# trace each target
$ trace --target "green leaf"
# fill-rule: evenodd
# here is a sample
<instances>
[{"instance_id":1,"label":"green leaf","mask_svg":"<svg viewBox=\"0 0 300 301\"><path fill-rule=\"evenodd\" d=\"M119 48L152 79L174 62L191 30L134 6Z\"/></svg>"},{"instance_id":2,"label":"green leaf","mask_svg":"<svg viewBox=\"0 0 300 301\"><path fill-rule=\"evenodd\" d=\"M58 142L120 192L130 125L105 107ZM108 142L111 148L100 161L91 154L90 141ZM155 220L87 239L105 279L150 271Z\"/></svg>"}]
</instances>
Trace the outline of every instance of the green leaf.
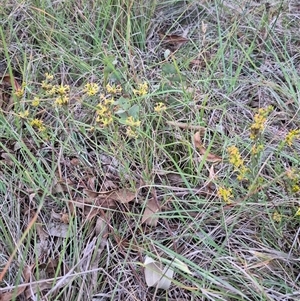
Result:
<instances>
[{"instance_id":1,"label":"green leaf","mask_svg":"<svg viewBox=\"0 0 300 301\"><path fill-rule=\"evenodd\" d=\"M133 117L133 118L138 119L139 115L140 108L139 105L136 104L134 105L128 110L128 114Z\"/></svg>"}]
</instances>

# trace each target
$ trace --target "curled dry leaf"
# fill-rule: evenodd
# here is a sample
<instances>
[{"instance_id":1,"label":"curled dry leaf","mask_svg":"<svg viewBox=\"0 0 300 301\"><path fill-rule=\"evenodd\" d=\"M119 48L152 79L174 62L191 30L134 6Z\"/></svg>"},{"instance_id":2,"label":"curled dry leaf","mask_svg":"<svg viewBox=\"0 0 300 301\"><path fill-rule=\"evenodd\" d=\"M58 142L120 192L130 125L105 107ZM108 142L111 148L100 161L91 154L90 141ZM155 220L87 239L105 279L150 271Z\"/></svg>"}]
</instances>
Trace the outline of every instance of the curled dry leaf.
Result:
<instances>
[{"instance_id":1,"label":"curled dry leaf","mask_svg":"<svg viewBox=\"0 0 300 301\"><path fill-rule=\"evenodd\" d=\"M164 266L159 262L155 261L155 260L148 256L145 257L144 266L145 266L144 271L145 279L148 287L155 287L160 288L166 290L168 290L171 284L172 278L173 280L174 271L168 266Z\"/></svg>"},{"instance_id":2,"label":"curled dry leaf","mask_svg":"<svg viewBox=\"0 0 300 301\"><path fill-rule=\"evenodd\" d=\"M207 153L207 151L203 146L202 141L202 137L203 131L201 130L202 131L198 130L194 135L193 139L195 147L200 151L198 152L202 155L205 155L206 161L216 163L216 162L220 162L222 159L222 158L216 155L209 153Z\"/></svg>"},{"instance_id":3,"label":"curled dry leaf","mask_svg":"<svg viewBox=\"0 0 300 301\"><path fill-rule=\"evenodd\" d=\"M160 209L160 207L156 200L154 198L147 200L147 205L143 214L142 220L142 224L144 223L150 226L156 226L158 222L158 217L156 214Z\"/></svg>"}]
</instances>

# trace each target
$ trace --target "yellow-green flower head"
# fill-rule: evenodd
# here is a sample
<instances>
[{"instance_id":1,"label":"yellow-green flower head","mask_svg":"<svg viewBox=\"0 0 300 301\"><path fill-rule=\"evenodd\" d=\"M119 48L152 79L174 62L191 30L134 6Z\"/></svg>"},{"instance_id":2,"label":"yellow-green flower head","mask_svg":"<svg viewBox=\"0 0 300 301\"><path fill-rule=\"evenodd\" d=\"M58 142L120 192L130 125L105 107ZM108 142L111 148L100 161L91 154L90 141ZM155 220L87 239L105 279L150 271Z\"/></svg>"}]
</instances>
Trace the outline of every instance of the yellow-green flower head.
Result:
<instances>
[{"instance_id":1,"label":"yellow-green flower head","mask_svg":"<svg viewBox=\"0 0 300 301\"><path fill-rule=\"evenodd\" d=\"M277 211L274 211L273 215L272 216L272 217L274 221L279 223L279 221L280 223L282 219L282 215Z\"/></svg>"},{"instance_id":2,"label":"yellow-green flower head","mask_svg":"<svg viewBox=\"0 0 300 301\"><path fill-rule=\"evenodd\" d=\"M42 120L40 119L36 119L38 118L34 119L31 122L30 120L30 125L35 128L39 130L40 132L45 130L46 129Z\"/></svg>"},{"instance_id":3,"label":"yellow-green flower head","mask_svg":"<svg viewBox=\"0 0 300 301\"><path fill-rule=\"evenodd\" d=\"M232 190L231 188L219 187L218 192L218 196L224 201L228 204L231 204L232 202L233 195Z\"/></svg>"},{"instance_id":4,"label":"yellow-green flower head","mask_svg":"<svg viewBox=\"0 0 300 301\"><path fill-rule=\"evenodd\" d=\"M23 97L25 93L25 89L22 87L17 89L16 89L14 94L19 98Z\"/></svg>"},{"instance_id":5,"label":"yellow-green flower head","mask_svg":"<svg viewBox=\"0 0 300 301\"><path fill-rule=\"evenodd\" d=\"M68 104L69 100L69 97L65 95L61 95L59 96L55 99L54 103L56 106L60 106Z\"/></svg>"},{"instance_id":6,"label":"yellow-green flower head","mask_svg":"<svg viewBox=\"0 0 300 301\"><path fill-rule=\"evenodd\" d=\"M158 102L154 108L154 111L158 113L165 111L167 109L164 103L160 102L159 103Z\"/></svg>"},{"instance_id":7,"label":"yellow-green flower head","mask_svg":"<svg viewBox=\"0 0 300 301\"><path fill-rule=\"evenodd\" d=\"M87 83L84 88L83 92L87 94L88 96L92 96L94 95L98 92L99 88L99 87L97 83Z\"/></svg>"},{"instance_id":8,"label":"yellow-green flower head","mask_svg":"<svg viewBox=\"0 0 300 301\"><path fill-rule=\"evenodd\" d=\"M123 92L122 91L122 87L120 86L112 85L112 86L109 84L107 84L106 87L106 91L111 94L115 94Z\"/></svg>"},{"instance_id":9,"label":"yellow-green flower head","mask_svg":"<svg viewBox=\"0 0 300 301\"><path fill-rule=\"evenodd\" d=\"M238 149L236 146L231 146L227 149L229 156L229 162L236 168L238 168L244 164L243 159L242 159Z\"/></svg>"},{"instance_id":10,"label":"yellow-green flower head","mask_svg":"<svg viewBox=\"0 0 300 301\"><path fill-rule=\"evenodd\" d=\"M46 82L47 81L42 81L41 84L42 89L46 90L47 91L52 89L53 87L53 85Z\"/></svg>"},{"instance_id":11,"label":"yellow-green flower head","mask_svg":"<svg viewBox=\"0 0 300 301\"><path fill-rule=\"evenodd\" d=\"M70 89L69 85L58 85L60 86L56 86L56 93L62 95L66 95L70 90Z\"/></svg>"},{"instance_id":12,"label":"yellow-green flower head","mask_svg":"<svg viewBox=\"0 0 300 301\"><path fill-rule=\"evenodd\" d=\"M100 103L100 105L99 103L96 107L96 112L98 116L102 116L106 115L108 111L108 107L105 105Z\"/></svg>"},{"instance_id":13,"label":"yellow-green flower head","mask_svg":"<svg viewBox=\"0 0 300 301\"><path fill-rule=\"evenodd\" d=\"M21 112L18 114L20 118L22 118L23 119L28 117L29 115L29 110L24 110L26 111Z\"/></svg>"},{"instance_id":14,"label":"yellow-green flower head","mask_svg":"<svg viewBox=\"0 0 300 301\"><path fill-rule=\"evenodd\" d=\"M138 136L137 132L133 129L131 128L133 127L128 126L126 130L126 135L131 138L137 138Z\"/></svg>"},{"instance_id":15,"label":"yellow-green flower head","mask_svg":"<svg viewBox=\"0 0 300 301\"><path fill-rule=\"evenodd\" d=\"M52 81L54 77L54 76L48 73L44 73L46 74L44 75L46 80L48 81Z\"/></svg>"},{"instance_id":16,"label":"yellow-green flower head","mask_svg":"<svg viewBox=\"0 0 300 301\"><path fill-rule=\"evenodd\" d=\"M273 107L271 106L267 106L269 107L259 109L257 114L254 115L254 121L250 128L250 139L255 140L265 127L265 122L266 124L267 117L269 114L273 109Z\"/></svg>"},{"instance_id":17,"label":"yellow-green flower head","mask_svg":"<svg viewBox=\"0 0 300 301\"><path fill-rule=\"evenodd\" d=\"M293 143L295 139L299 139L300 137L300 129L294 129L289 132L285 138L285 143L290 146L292 146Z\"/></svg>"},{"instance_id":18,"label":"yellow-green flower head","mask_svg":"<svg viewBox=\"0 0 300 301\"><path fill-rule=\"evenodd\" d=\"M133 89L134 96L135 95L143 96L146 95L148 93L148 89L149 89L147 82L145 82L143 83L138 85L138 89Z\"/></svg>"},{"instance_id":19,"label":"yellow-green flower head","mask_svg":"<svg viewBox=\"0 0 300 301\"><path fill-rule=\"evenodd\" d=\"M126 124L132 127L139 127L141 123L141 121L137 120L135 121L133 117L131 116L129 116L126 120Z\"/></svg>"},{"instance_id":20,"label":"yellow-green flower head","mask_svg":"<svg viewBox=\"0 0 300 301\"><path fill-rule=\"evenodd\" d=\"M39 105L40 101L39 97L34 97L34 98L31 103L31 104L33 107L37 107Z\"/></svg>"}]
</instances>

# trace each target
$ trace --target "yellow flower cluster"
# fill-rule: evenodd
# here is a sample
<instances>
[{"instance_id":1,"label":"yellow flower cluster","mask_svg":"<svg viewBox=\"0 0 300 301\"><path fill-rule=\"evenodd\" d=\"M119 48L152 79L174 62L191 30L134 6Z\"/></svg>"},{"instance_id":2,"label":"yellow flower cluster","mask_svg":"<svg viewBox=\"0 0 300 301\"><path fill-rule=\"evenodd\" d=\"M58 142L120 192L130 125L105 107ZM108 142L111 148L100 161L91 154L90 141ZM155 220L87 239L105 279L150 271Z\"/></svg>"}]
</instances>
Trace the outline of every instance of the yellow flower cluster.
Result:
<instances>
[{"instance_id":1,"label":"yellow flower cluster","mask_svg":"<svg viewBox=\"0 0 300 301\"><path fill-rule=\"evenodd\" d=\"M251 149L251 154L254 156L258 154L264 149L264 145L262 144L254 144Z\"/></svg>"},{"instance_id":2,"label":"yellow flower cluster","mask_svg":"<svg viewBox=\"0 0 300 301\"><path fill-rule=\"evenodd\" d=\"M154 108L154 111L158 113L165 111L167 109L164 103L160 102L158 102Z\"/></svg>"},{"instance_id":3,"label":"yellow flower cluster","mask_svg":"<svg viewBox=\"0 0 300 301\"><path fill-rule=\"evenodd\" d=\"M229 162L236 168L238 168L244 164L243 159L242 159L239 151L237 147L235 146L231 146L227 149L229 156Z\"/></svg>"},{"instance_id":4,"label":"yellow flower cluster","mask_svg":"<svg viewBox=\"0 0 300 301\"><path fill-rule=\"evenodd\" d=\"M257 114L254 115L254 121L250 128L250 139L255 140L263 130L265 126L266 121L269 114L273 109L273 107L271 106L267 106L269 107L259 109Z\"/></svg>"},{"instance_id":5,"label":"yellow flower cluster","mask_svg":"<svg viewBox=\"0 0 300 301\"><path fill-rule=\"evenodd\" d=\"M145 82L143 83L138 85L138 89L133 89L133 91L134 95L143 96L147 94L148 92L149 87L148 86L147 82Z\"/></svg>"},{"instance_id":6,"label":"yellow flower cluster","mask_svg":"<svg viewBox=\"0 0 300 301\"><path fill-rule=\"evenodd\" d=\"M106 99L104 95L101 95L100 98L101 102L97 105L96 110L97 117L96 118L96 122L100 124L103 127L110 125L112 122L113 124L113 119L111 106L114 102L114 100L115 99L111 98Z\"/></svg>"},{"instance_id":7,"label":"yellow flower cluster","mask_svg":"<svg viewBox=\"0 0 300 301\"><path fill-rule=\"evenodd\" d=\"M121 86L117 86L108 84L106 86L106 91L111 94L115 94L120 93L122 92L122 88Z\"/></svg>"},{"instance_id":8,"label":"yellow flower cluster","mask_svg":"<svg viewBox=\"0 0 300 301\"><path fill-rule=\"evenodd\" d=\"M24 87L19 87L21 88L16 89L15 93L14 93L18 98L22 98L25 93L25 91Z\"/></svg>"},{"instance_id":9,"label":"yellow flower cluster","mask_svg":"<svg viewBox=\"0 0 300 301\"><path fill-rule=\"evenodd\" d=\"M49 74L50 73L45 73L45 80L42 81L41 85L42 89L47 90L45 91L50 91L53 87L53 86L50 82L53 80L54 76Z\"/></svg>"},{"instance_id":10,"label":"yellow flower cluster","mask_svg":"<svg viewBox=\"0 0 300 301\"><path fill-rule=\"evenodd\" d=\"M70 91L70 89L69 85L56 85L52 87L52 88L49 92L50 95L58 94L58 95L55 100L54 103L56 106L60 106L68 104L69 100L69 96L67 95Z\"/></svg>"},{"instance_id":11,"label":"yellow flower cluster","mask_svg":"<svg viewBox=\"0 0 300 301\"><path fill-rule=\"evenodd\" d=\"M229 162L234 166L235 170L239 171L239 173L237 177L237 179L241 181L241 180L245 179L246 173L248 172L248 168L244 165L244 160L243 160L237 147L235 146L231 146L227 149L229 157Z\"/></svg>"},{"instance_id":12,"label":"yellow flower cluster","mask_svg":"<svg viewBox=\"0 0 300 301\"><path fill-rule=\"evenodd\" d=\"M297 130L291 130L287 135L285 138L285 143L290 146L292 146L293 143L295 139L299 139L300 137L300 129L295 129Z\"/></svg>"},{"instance_id":13,"label":"yellow flower cluster","mask_svg":"<svg viewBox=\"0 0 300 301\"><path fill-rule=\"evenodd\" d=\"M131 116L129 116L126 120L127 127L126 134L127 136L133 138L137 138L138 136L138 132L137 134L136 128L140 126L141 122L142 121L137 120L133 120L135 119Z\"/></svg>"},{"instance_id":14,"label":"yellow flower cluster","mask_svg":"<svg viewBox=\"0 0 300 301\"><path fill-rule=\"evenodd\" d=\"M33 97L35 98L31 101L31 105L34 107L37 107L39 105L40 101L39 97Z\"/></svg>"},{"instance_id":15,"label":"yellow flower cluster","mask_svg":"<svg viewBox=\"0 0 300 301\"><path fill-rule=\"evenodd\" d=\"M48 73L45 73L45 79L48 81L52 81L54 77L54 76Z\"/></svg>"},{"instance_id":16,"label":"yellow flower cluster","mask_svg":"<svg viewBox=\"0 0 300 301\"><path fill-rule=\"evenodd\" d=\"M279 221L280 223L282 219L282 215L277 211L274 211L273 215L272 216L272 217L274 221L279 223Z\"/></svg>"},{"instance_id":17,"label":"yellow flower cluster","mask_svg":"<svg viewBox=\"0 0 300 301\"><path fill-rule=\"evenodd\" d=\"M217 192L219 197L225 202L228 204L231 204L232 202L233 195L232 190L231 188L219 187Z\"/></svg>"},{"instance_id":18,"label":"yellow flower cluster","mask_svg":"<svg viewBox=\"0 0 300 301\"><path fill-rule=\"evenodd\" d=\"M99 87L97 83L87 83L84 88L83 92L87 94L88 96L92 96L94 95L98 92L99 88Z\"/></svg>"},{"instance_id":19,"label":"yellow flower cluster","mask_svg":"<svg viewBox=\"0 0 300 301\"><path fill-rule=\"evenodd\" d=\"M290 187L292 192L294 193L298 193L300 191L300 187L299 183L300 179L299 173L293 168L288 170L287 169L286 174L287 177L290 181Z\"/></svg>"},{"instance_id":20,"label":"yellow flower cluster","mask_svg":"<svg viewBox=\"0 0 300 301\"><path fill-rule=\"evenodd\" d=\"M34 119L31 122L30 120L30 125L35 128L40 132L46 131L44 130L46 129L42 120L40 119L36 119L38 118Z\"/></svg>"},{"instance_id":21,"label":"yellow flower cluster","mask_svg":"<svg viewBox=\"0 0 300 301\"><path fill-rule=\"evenodd\" d=\"M46 90L47 95L52 96L57 95L56 99L54 101L54 105L59 106L65 105L68 104L69 100L69 96L68 95L70 91L70 86L61 84L62 85L54 85L50 82L53 80L53 76L48 73L45 74L45 79L41 84L42 89ZM34 106L38 106L40 101L39 97L35 97L32 102L33 107Z\"/></svg>"},{"instance_id":22,"label":"yellow flower cluster","mask_svg":"<svg viewBox=\"0 0 300 301\"><path fill-rule=\"evenodd\" d=\"M70 88L69 85L61 85L63 84L54 86L55 88L55 93L60 95L63 96L64 96L70 92Z\"/></svg>"},{"instance_id":23,"label":"yellow flower cluster","mask_svg":"<svg viewBox=\"0 0 300 301\"><path fill-rule=\"evenodd\" d=\"M68 104L69 100L69 97L65 95L61 95L59 96L55 99L54 103L56 106L60 106Z\"/></svg>"},{"instance_id":24,"label":"yellow flower cluster","mask_svg":"<svg viewBox=\"0 0 300 301\"><path fill-rule=\"evenodd\" d=\"M24 110L26 111L21 112L18 114L20 118L24 119L28 117L29 115L29 110Z\"/></svg>"}]
</instances>

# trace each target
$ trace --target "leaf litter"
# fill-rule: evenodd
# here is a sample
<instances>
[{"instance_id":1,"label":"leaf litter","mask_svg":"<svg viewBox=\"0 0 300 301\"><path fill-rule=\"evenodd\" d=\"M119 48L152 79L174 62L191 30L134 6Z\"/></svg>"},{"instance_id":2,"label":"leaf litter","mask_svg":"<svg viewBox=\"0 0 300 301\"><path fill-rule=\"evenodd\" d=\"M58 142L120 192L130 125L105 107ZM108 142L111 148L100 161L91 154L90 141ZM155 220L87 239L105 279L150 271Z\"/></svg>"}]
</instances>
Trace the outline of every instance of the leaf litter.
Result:
<instances>
[{"instance_id":1,"label":"leaf litter","mask_svg":"<svg viewBox=\"0 0 300 301\"><path fill-rule=\"evenodd\" d=\"M99 272L95 271L100 265L101 257L105 257L106 263L102 265L115 276L113 268L108 267L109 260L113 259L113 267L119 267L126 268L124 261L124 252L131 262L142 262L143 250L148 247L157 250L156 239L172 250L176 244L170 244L169 236L174 235L182 251L181 256L188 257L206 271L205 275L198 274L197 279L202 276L211 279L212 264L211 259L219 267L224 268L223 263L227 260L232 260L232 264L242 268L246 260L241 263L233 261L237 258L220 257L213 247L220 248L224 246L224 239L229 239L228 248L231 254L237 252L239 258L247 258L247 252L248 245L255 246L259 250L263 242L257 242L245 235L248 228L257 229L255 217L245 215L238 222L238 229L234 226L237 222L236 213L231 217L229 211L221 212L215 201L211 201L210 197L216 187L210 186L210 193L202 193L203 183L199 181L194 186L190 182L190 178L184 172L172 176L176 171L158 162L155 166L155 170L150 168L147 172L154 175L149 184L159 186L157 190L158 196L149 196L142 188L128 189L128 182L121 181L118 175L121 169L120 163L115 157L102 154L98 160L92 161L92 155L87 154L88 168L76 154L71 154L69 166L61 162L61 168L45 201L43 213L43 219L39 220L35 227L41 244L37 255L43 254L47 245L50 240L56 243L56 247L52 245L52 249L60 252L62 243L65 239L70 239L79 243L82 238L85 242L82 247L75 266L68 266L59 276L61 281L53 287L50 269L57 271L59 267L54 258L56 254L50 253L49 270L41 261L36 268L46 271L45 285L41 284L40 290L45 290L46 298L54 298L61 288L68 283L72 285L76 295L76 281L71 280L78 271L83 273L87 272L94 279L83 278L88 283L92 283L91 287L105 287L108 295L112 290L109 281L98 281ZM200 159L213 164L209 170L208 180L202 179L207 186L211 185L216 179L216 174L214 170L215 163L219 163L224 159L214 154L215 145L211 145L212 150L205 148L203 140L206 129L196 125L192 125L174 121L166 121L167 124L177 128L197 131L192 138L192 142ZM80 227L79 237L60 237L55 235L47 230L53 221L47 218L53 208L55 208L52 218L59 224L70 225L75 216ZM215 273L221 274L222 279L215 287L213 281L209 285L212 289L202 288L202 298L213 299L225 287L227 292L233 292L239 295L239 291L227 284L227 274L222 274L222 268ZM203 56L197 54L196 59L191 61L191 66L206 71L210 68L210 60L214 59L217 44L215 39L209 47L209 56L202 52ZM141 279L125 273L121 281L132 284L130 291L126 297L114 291L121 301L135 294L136 287L145 288L144 283L137 281ZM184 36L168 34L169 30L164 32L166 44L172 44L176 50L187 42ZM169 210L168 215L175 215L172 201L180 206L181 212L187 215L164 219L165 223L158 224L158 217L161 210ZM24 214L30 217L38 202L34 201L36 191L24 197L18 190L13 192L27 201L28 207ZM154 279L151 283L164 289L169 289L169 283L158 283L164 276L165 267L172 264L155 264L156 270L160 276L160 280ZM3 94L1 105L6 110L12 106L12 97ZM14 166L9 160L10 152L1 151L3 164ZM25 290L30 297L35 298L34 294L38 291L38 285L34 287L35 283L31 283L32 287ZM173 269L182 267L181 271L188 273L189 267L182 262L176 261L177 265ZM142 227L136 221L135 216L140 216L141 208L145 208L140 222L151 227ZM64 262L68 262L69 258L68 250L59 254ZM160 240L160 235L169 224L173 232L169 232ZM90 225L92 231L88 231L87 237L81 236L85 225ZM34 155L42 149L39 147L26 146ZM212 33L210 25L201 30L204 34L208 31L207 40ZM119 237L121 242L117 245L123 252L118 253L115 242L112 238ZM63 210L56 208L53 201L54 200L66 206ZM289 241L287 244L292 254L296 241ZM232 234L229 238L226 232L228 228L224 230L221 226L232 227ZM199 227L189 218L189 214L199 219ZM249 267L257 267L262 268L270 262L259 263ZM176 300L186 300L191 297L186 295L182 291L178 293L185 297ZM16 152L23 148L16 142L16 149L10 149ZM8 88L5 93L11 89L11 79L9 78ZM246 296L241 295L236 298L249 300ZM218 94L220 86L213 86L211 90L216 89ZM195 183L199 174L192 174ZM286 247L286 242L280 241L282 248ZM133 240L138 248L131 248ZM87 283L83 282L79 288L84 288ZM214 11L213 5L206 12ZM143 300L136 294L133 298ZM249 279L248 274L242 289ZM96 144L104 137L97 138ZM263 255L257 253L253 254L258 257ZM96 242L95 237L99 237L100 241ZM260 270L255 272L261 277ZM152 299L158 297L155 292ZM221 225L220 216L224 219ZM20 190L24 190L22 182ZM273 298L281 298L278 294ZM67 234L66 226L63 232ZM243 243L242 249L240 243L241 239ZM173 280L174 273L169 279ZM288 279L292 279L291 272ZM105 172L99 171L102 167ZM140 164L144 167L144 161ZM217 64L214 68L218 69Z\"/></svg>"}]
</instances>

